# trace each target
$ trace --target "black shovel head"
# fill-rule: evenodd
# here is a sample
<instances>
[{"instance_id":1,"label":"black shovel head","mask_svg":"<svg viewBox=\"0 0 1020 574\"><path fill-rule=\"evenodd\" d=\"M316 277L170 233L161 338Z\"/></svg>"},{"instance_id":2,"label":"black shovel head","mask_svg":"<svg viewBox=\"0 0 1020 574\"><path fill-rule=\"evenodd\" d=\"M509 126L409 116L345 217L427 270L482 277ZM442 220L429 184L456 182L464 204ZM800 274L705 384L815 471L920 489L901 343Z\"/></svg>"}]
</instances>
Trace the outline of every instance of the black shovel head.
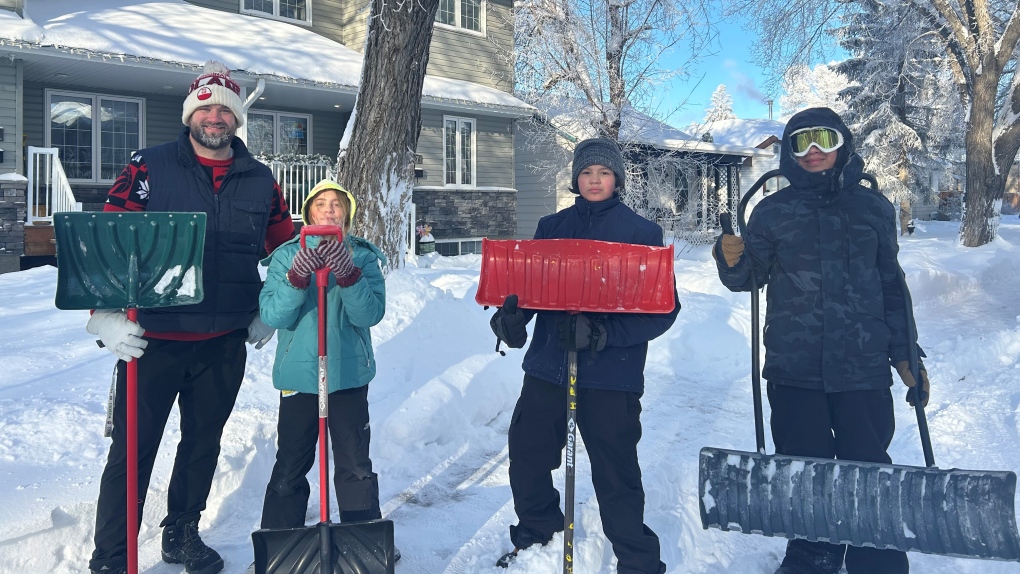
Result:
<instances>
[{"instance_id":1,"label":"black shovel head","mask_svg":"<svg viewBox=\"0 0 1020 574\"><path fill-rule=\"evenodd\" d=\"M263 529L252 533L254 552L255 574L394 574L394 533L393 522L387 519L338 524L322 523L316 526L290 529ZM321 542L325 536L329 536L331 565L322 564Z\"/></svg>"},{"instance_id":2,"label":"black shovel head","mask_svg":"<svg viewBox=\"0 0 1020 574\"><path fill-rule=\"evenodd\" d=\"M961 557L1020 561L1020 543L1014 511L1016 474L1008 471L976 471L775 455L703 447L700 453L699 476L699 500L703 527L797 539Z\"/></svg>"}]
</instances>

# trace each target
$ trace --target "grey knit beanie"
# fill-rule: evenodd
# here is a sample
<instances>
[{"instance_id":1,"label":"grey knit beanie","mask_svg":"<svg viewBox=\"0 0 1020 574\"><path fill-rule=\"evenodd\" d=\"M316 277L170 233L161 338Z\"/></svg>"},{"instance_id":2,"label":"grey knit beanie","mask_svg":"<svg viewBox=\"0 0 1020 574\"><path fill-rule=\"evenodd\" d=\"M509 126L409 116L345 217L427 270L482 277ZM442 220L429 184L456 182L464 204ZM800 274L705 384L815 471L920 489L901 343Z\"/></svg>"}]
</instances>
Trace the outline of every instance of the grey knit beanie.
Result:
<instances>
[{"instance_id":1,"label":"grey knit beanie","mask_svg":"<svg viewBox=\"0 0 1020 574\"><path fill-rule=\"evenodd\" d=\"M617 189L623 189L625 180L625 170L624 161L618 144L613 140L602 138L595 138L582 141L575 146L572 167L572 174L571 191L576 194L580 193L577 183L578 177L582 170L592 165L602 165L611 169L615 175Z\"/></svg>"}]
</instances>

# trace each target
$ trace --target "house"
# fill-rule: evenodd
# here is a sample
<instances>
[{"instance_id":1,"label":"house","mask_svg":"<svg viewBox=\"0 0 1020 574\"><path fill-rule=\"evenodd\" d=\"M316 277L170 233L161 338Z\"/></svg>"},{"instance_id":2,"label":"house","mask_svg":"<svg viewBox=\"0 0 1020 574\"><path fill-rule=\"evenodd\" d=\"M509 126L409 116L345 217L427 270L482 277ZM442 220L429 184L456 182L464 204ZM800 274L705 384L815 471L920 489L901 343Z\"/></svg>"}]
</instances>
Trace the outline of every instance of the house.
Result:
<instances>
[{"instance_id":1,"label":"house","mask_svg":"<svg viewBox=\"0 0 1020 574\"><path fill-rule=\"evenodd\" d=\"M49 221L54 211L70 209L101 210L106 193L133 151L175 139L181 129L181 108L189 86L208 59L224 62L242 88L248 119L238 133L252 151L272 166L294 212L308 189L331 169L358 91L369 4L368 0L156 0L144 2L127 0L0 0L0 150L0 172L28 177L26 231ZM513 122L535 111L512 95L512 70L499 56L498 46L512 45L511 0L454 0L443 3L438 13L422 100L422 124L417 148L413 197L417 222L431 225L441 253L476 251L479 237L510 237L514 234L515 192Z\"/></svg>"},{"instance_id":2,"label":"house","mask_svg":"<svg viewBox=\"0 0 1020 574\"><path fill-rule=\"evenodd\" d=\"M734 210L740 198L742 165L750 159L770 159L774 152L749 146L704 142L632 108L625 108L621 115L622 124L619 140L629 167L624 201L638 212L662 225L668 240L679 239L694 245L705 244L718 234L718 214ZM569 110L545 110L529 119L516 122L517 238L532 238L540 218L573 204L570 164L575 143L595 135L584 119L591 114L580 104Z\"/></svg>"},{"instance_id":3,"label":"house","mask_svg":"<svg viewBox=\"0 0 1020 574\"><path fill-rule=\"evenodd\" d=\"M741 167L741 194L747 193L757 180L767 172L779 168L779 156L782 138L785 128L785 122L768 119L736 119L718 120L705 127L705 131L711 134L713 143L728 145L747 146L770 151L770 156L748 157ZM785 178L780 177L768 180L764 185L764 193L775 191L787 185Z\"/></svg>"}]
</instances>

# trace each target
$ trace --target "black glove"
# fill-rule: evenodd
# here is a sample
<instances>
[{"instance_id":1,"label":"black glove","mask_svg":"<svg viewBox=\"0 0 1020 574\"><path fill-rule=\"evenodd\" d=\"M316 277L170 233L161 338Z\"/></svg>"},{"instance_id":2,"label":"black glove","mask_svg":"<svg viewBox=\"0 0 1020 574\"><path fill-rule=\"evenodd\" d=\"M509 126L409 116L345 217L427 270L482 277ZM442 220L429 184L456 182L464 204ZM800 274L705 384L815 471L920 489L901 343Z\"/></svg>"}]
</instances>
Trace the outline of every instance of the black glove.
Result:
<instances>
[{"instance_id":1,"label":"black glove","mask_svg":"<svg viewBox=\"0 0 1020 574\"><path fill-rule=\"evenodd\" d=\"M527 340L526 326L531 317L518 308L518 297L515 293L507 296L502 307L498 308L490 320L490 326L499 341L504 341L509 348L522 348Z\"/></svg>"},{"instance_id":2,"label":"black glove","mask_svg":"<svg viewBox=\"0 0 1020 574\"><path fill-rule=\"evenodd\" d=\"M561 347L568 351L575 351L585 349L591 349L593 353L601 351L605 348L607 340L607 333L604 325L599 320L593 320L584 314L568 314L558 320Z\"/></svg>"}]
</instances>

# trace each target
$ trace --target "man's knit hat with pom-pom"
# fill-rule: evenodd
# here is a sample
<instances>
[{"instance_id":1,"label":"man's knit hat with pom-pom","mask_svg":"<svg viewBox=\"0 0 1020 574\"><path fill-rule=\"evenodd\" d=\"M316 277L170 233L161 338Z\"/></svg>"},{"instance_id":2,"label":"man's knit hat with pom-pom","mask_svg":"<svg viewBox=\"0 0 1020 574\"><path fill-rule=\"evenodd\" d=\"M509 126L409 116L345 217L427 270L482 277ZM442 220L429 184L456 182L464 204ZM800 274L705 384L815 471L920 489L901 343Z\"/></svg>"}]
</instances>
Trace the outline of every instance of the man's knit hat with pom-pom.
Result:
<instances>
[{"instance_id":1,"label":"man's knit hat with pom-pom","mask_svg":"<svg viewBox=\"0 0 1020 574\"><path fill-rule=\"evenodd\" d=\"M231 110L237 121L237 127L244 125L244 116L243 103L240 96L241 90L240 86L230 78L230 70L222 63L215 61L208 61L205 65L203 73L191 83L188 94L183 107L182 122L187 126L191 116L198 107L217 104L225 106Z\"/></svg>"}]
</instances>

